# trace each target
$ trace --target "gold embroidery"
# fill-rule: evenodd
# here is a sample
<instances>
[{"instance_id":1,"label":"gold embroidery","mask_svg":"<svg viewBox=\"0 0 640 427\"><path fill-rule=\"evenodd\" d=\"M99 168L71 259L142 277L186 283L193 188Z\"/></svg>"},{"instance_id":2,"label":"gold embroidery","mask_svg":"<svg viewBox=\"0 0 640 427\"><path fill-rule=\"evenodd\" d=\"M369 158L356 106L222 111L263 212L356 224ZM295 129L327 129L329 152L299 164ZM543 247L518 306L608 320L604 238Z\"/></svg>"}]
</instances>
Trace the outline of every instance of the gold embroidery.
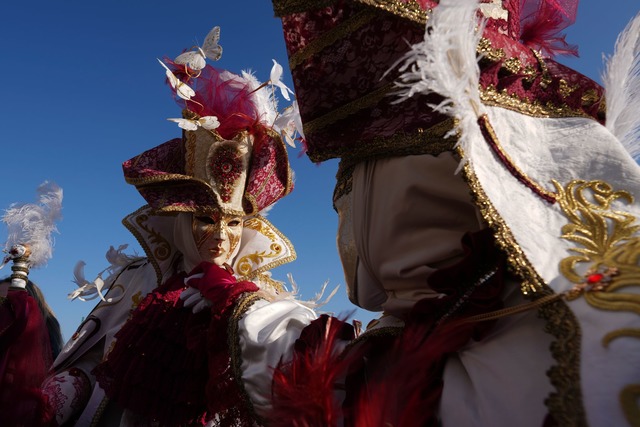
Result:
<instances>
[{"instance_id":1,"label":"gold embroidery","mask_svg":"<svg viewBox=\"0 0 640 427\"><path fill-rule=\"evenodd\" d=\"M418 2L414 0L405 1L381 0L357 0L359 3L374 7L391 13L394 15L410 20L418 24L425 25L428 19L428 15L433 11L430 9L426 10L422 8Z\"/></svg>"},{"instance_id":2,"label":"gold embroidery","mask_svg":"<svg viewBox=\"0 0 640 427\"><path fill-rule=\"evenodd\" d=\"M334 202L343 195L351 192L351 175L356 164L364 160L401 156L429 154L438 155L446 151L453 151L457 140L456 135L452 135L447 138L444 137L453 127L454 119L446 119L426 130L420 129L414 133L408 133L400 132L390 137L378 137L366 142L360 142L344 151L332 153L323 153L341 159L336 177L337 180L333 197Z\"/></svg>"},{"instance_id":3,"label":"gold embroidery","mask_svg":"<svg viewBox=\"0 0 640 427\"><path fill-rule=\"evenodd\" d=\"M637 286L640 282L640 267L637 262L640 258L640 226L633 215L622 211L612 209L612 202L621 201L632 204L634 199L627 191L614 191L610 185L602 181L593 181L573 180L564 189L557 181L553 181L558 193L558 203L570 222L562 228L562 238L581 245L570 249L575 254L560 261L560 271L571 283L582 283L585 275L580 273L580 264L588 263L589 270L587 274L600 274L602 268L615 268L616 274L600 292L587 292L583 294L589 304L600 309L632 311L640 315L640 295L612 292L628 286Z\"/></svg>"},{"instance_id":4,"label":"gold embroidery","mask_svg":"<svg viewBox=\"0 0 640 427\"><path fill-rule=\"evenodd\" d=\"M547 118L578 117L583 117L593 119L593 117L580 110L570 108L567 104L559 105L554 105L550 103L541 104L537 101L530 101L526 99L522 99L514 94L510 94L505 90L497 91L495 87L491 85L484 89L479 90L481 99L485 105L502 107L511 110L533 117Z\"/></svg>"},{"instance_id":5,"label":"gold embroidery","mask_svg":"<svg viewBox=\"0 0 640 427\"><path fill-rule=\"evenodd\" d=\"M630 293L614 292L626 287L637 286L640 282L640 227L633 214L612 209L612 204L617 201L633 204L633 197L627 191L614 191L610 184L602 181L573 180L564 188L556 181L552 181L557 189L559 206L570 221L562 229L562 237L581 246L569 249L575 254L560 261L560 270L565 277L579 288L583 286L584 274L580 273L581 264L588 264L587 281L593 286L582 293L587 303L593 307L604 310L617 311L630 311L640 315L640 295ZM637 422L640 411L637 399L640 395L640 385L634 384L625 387L619 396L624 414L633 426ZM640 328L622 328L608 333L602 339L603 346L607 347L612 340L623 337L632 338L640 338Z\"/></svg>"},{"instance_id":6,"label":"gold embroidery","mask_svg":"<svg viewBox=\"0 0 640 427\"><path fill-rule=\"evenodd\" d=\"M520 70L522 67L522 63L519 58L515 58L513 57L505 60L503 64L502 63L502 68L506 69L508 71L513 74L517 74Z\"/></svg>"},{"instance_id":7,"label":"gold embroidery","mask_svg":"<svg viewBox=\"0 0 640 427\"><path fill-rule=\"evenodd\" d=\"M239 322L246 312L254 303L260 299L255 293L246 293L240 296L228 323L228 342L231 368L233 372L233 376L242 396L242 400L252 417L258 421L259 425L263 425L264 420L256 413L252 403L242 381L242 356L240 342L240 335L238 329Z\"/></svg>"},{"instance_id":8,"label":"gold embroidery","mask_svg":"<svg viewBox=\"0 0 640 427\"><path fill-rule=\"evenodd\" d=\"M264 251L246 255L238 260L237 265L237 273L241 276L240 280L251 280L263 273L276 267L290 262L296 259L297 255L293 246L287 238L264 217L256 217L244 222L244 226L258 231L265 236L271 239L272 241L278 239L288 248L290 255L278 258L285 253L284 248L278 243L273 243L269 246L272 252L268 254ZM253 265L259 265L266 258L276 258L271 262L265 264L254 270Z\"/></svg>"},{"instance_id":9,"label":"gold embroidery","mask_svg":"<svg viewBox=\"0 0 640 427\"><path fill-rule=\"evenodd\" d=\"M156 244L153 250L153 256L159 261L163 261L167 260L171 253L171 247L169 243L160 233L151 228L145 225L149 217L145 214L141 215L137 215L135 219L137 226L141 229L145 231L149 234L149 238L147 240L152 244Z\"/></svg>"},{"instance_id":10,"label":"gold embroidery","mask_svg":"<svg viewBox=\"0 0 640 427\"><path fill-rule=\"evenodd\" d=\"M497 62L505 57L505 51L501 48L493 48L491 41L488 39L483 37L480 40L476 49L477 53L483 54L483 56L493 62Z\"/></svg>"},{"instance_id":11,"label":"gold embroidery","mask_svg":"<svg viewBox=\"0 0 640 427\"><path fill-rule=\"evenodd\" d=\"M542 306L538 310L539 315L547 322L546 329L555 339L550 348L551 352L556 364L549 369L548 374L555 391L550 393L546 401L546 405L555 422L562 426L587 426L582 396L580 377L581 332L579 324L572 311L562 299ZM551 294L550 290L546 289L545 294Z\"/></svg>"},{"instance_id":12,"label":"gold embroidery","mask_svg":"<svg viewBox=\"0 0 640 427\"><path fill-rule=\"evenodd\" d=\"M599 96L595 89L589 89L582 95L581 99L582 105L586 107L590 107L591 106L601 98Z\"/></svg>"},{"instance_id":13,"label":"gold embroidery","mask_svg":"<svg viewBox=\"0 0 640 427\"><path fill-rule=\"evenodd\" d=\"M247 276L251 273L252 269L252 264L257 265L263 262L265 258L274 258L281 254L283 249L280 245L276 243L271 243L270 248L271 252L264 251L256 252L246 255L239 260L238 265L238 273L243 276Z\"/></svg>"},{"instance_id":14,"label":"gold embroidery","mask_svg":"<svg viewBox=\"0 0 640 427\"><path fill-rule=\"evenodd\" d=\"M559 300L538 307L538 313L547 321L547 330L556 338L551 347L551 353L557 364L551 367L548 374L555 389L547 398L547 407L558 425L575 426L586 425L580 386L580 346L581 336L579 324L573 313L564 301ZM464 176L472 191L474 200L487 224L493 229L497 244L506 253L510 270L522 279L521 288L524 295L530 298L547 296L553 293L533 267L515 240L513 234L486 195L468 162L463 169ZM462 155L461 149L457 151Z\"/></svg>"},{"instance_id":15,"label":"gold embroidery","mask_svg":"<svg viewBox=\"0 0 640 427\"><path fill-rule=\"evenodd\" d=\"M579 85L570 86L566 80L560 78L559 83L559 87L558 91L563 98L566 98L572 94L575 90L579 88Z\"/></svg>"}]
</instances>

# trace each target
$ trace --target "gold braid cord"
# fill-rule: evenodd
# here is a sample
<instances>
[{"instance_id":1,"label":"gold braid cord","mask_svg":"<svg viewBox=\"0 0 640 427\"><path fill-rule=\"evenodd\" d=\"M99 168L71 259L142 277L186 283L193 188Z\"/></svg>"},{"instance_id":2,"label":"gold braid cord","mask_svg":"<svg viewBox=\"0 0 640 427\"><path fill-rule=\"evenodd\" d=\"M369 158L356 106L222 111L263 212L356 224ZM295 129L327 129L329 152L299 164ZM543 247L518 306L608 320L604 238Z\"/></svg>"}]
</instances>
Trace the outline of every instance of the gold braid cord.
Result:
<instances>
[{"instance_id":1,"label":"gold braid cord","mask_svg":"<svg viewBox=\"0 0 640 427\"><path fill-rule=\"evenodd\" d=\"M531 308L538 308L538 313L547 322L546 331L554 336L554 341L551 346L551 352L556 364L550 368L548 375L555 389L546 400L547 407L560 426L584 426L586 422L580 384L580 358L581 336L579 323L565 301L551 298L549 303L542 305L532 305ZM524 295L530 298L550 295L554 293L538 274L516 241L512 232L489 199L481 185L470 164L466 163L464 170L464 176L472 192L475 201L486 223L493 229L497 244L506 253L510 270L521 279L521 289ZM458 153L463 157L462 149L458 149Z\"/></svg>"},{"instance_id":2,"label":"gold braid cord","mask_svg":"<svg viewBox=\"0 0 640 427\"><path fill-rule=\"evenodd\" d=\"M574 180L564 187L554 180L558 195L557 202L570 222L562 228L562 238L580 245L570 250L576 254L561 260L560 267L562 274L576 286L568 292L568 299L577 298L583 296L588 304L597 309L613 311L627 311L640 314L640 295L621 291L625 288L640 286L640 227L635 216L627 212L612 209L612 202L621 201L632 204L634 199L627 191L615 191L607 182ZM631 426L640 426L640 384L632 384L625 387L620 393L620 401L624 413ZM640 338L640 328L622 328L606 334L602 339L603 346L608 346L611 341L623 337ZM579 273L579 267L586 268L586 274Z\"/></svg>"}]
</instances>

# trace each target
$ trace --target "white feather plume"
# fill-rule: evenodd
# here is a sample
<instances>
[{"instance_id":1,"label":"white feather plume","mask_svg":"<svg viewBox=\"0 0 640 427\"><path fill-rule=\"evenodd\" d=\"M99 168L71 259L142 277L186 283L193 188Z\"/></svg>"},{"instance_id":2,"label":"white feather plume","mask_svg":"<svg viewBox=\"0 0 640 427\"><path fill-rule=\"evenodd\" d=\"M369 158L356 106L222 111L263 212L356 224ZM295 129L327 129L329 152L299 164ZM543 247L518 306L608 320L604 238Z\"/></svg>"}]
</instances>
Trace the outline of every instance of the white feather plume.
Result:
<instances>
[{"instance_id":1,"label":"white feather plume","mask_svg":"<svg viewBox=\"0 0 640 427\"><path fill-rule=\"evenodd\" d=\"M74 268L74 277L73 281L79 288L68 294L68 299L73 300L77 298L83 301L99 298L104 301L111 302L111 298L106 299L105 295L121 271L135 261L143 260L145 258L135 255L130 255L123 252L129 245L123 244L116 249L111 245L105 256L110 265L106 268L97 274L96 278L91 282L86 279L84 269L86 263L79 260ZM102 279L106 272L107 278Z\"/></svg>"},{"instance_id":2,"label":"white feather plume","mask_svg":"<svg viewBox=\"0 0 640 427\"><path fill-rule=\"evenodd\" d=\"M640 160L640 12L630 22L619 36L616 42L614 53L609 59L605 57L606 65L602 78L605 89L605 94L607 109L606 127L618 138L634 159Z\"/></svg>"},{"instance_id":3,"label":"white feather plume","mask_svg":"<svg viewBox=\"0 0 640 427\"><path fill-rule=\"evenodd\" d=\"M242 77L247 81L250 88L255 91L253 94L253 100L260 114L260 121L270 127L274 122L277 116L277 100L272 91L270 91L268 87L260 82L251 71L242 71Z\"/></svg>"},{"instance_id":4,"label":"white feather plume","mask_svg":"<svg viewBox=\"0 0 640 427\"><path fill-rule=\"evenodd\" d=\"M63 190L54 183L46 181L37 188L38 199L37 203L29 204L13 204L6 210L2 220L8 227L8 237L5 247L5 251L18 244L28 244L31 251L29 262L31 268L39 267L46 264L48 260L52 257L54 240L52 234L57 231L56 223L61 217Z\"/></svg>"},{"instance_id":5,"label":"white feather plume","mask_svg":"<svg viewBox=\"0 0 640 427\"><path fill-rule=\"evenodd\" d=\"M434 110L458 119L458 126L463 130L477 129L476 119L483 113L479 89L479 79L480 73L476 55L476 49L484 27L484 21L480 21L476 16L478 0L442 0L429 17L423 41L412 46L396 65L401 64L400 69L401 74L396 84L398 88L399 102L418 94L426 95L434 93L440 94L445 99L437 105L430 105ZM464 148L470 139L465 137L466 133L461 131L461 137L458 143Z\"/></svg>"}]
</instances>

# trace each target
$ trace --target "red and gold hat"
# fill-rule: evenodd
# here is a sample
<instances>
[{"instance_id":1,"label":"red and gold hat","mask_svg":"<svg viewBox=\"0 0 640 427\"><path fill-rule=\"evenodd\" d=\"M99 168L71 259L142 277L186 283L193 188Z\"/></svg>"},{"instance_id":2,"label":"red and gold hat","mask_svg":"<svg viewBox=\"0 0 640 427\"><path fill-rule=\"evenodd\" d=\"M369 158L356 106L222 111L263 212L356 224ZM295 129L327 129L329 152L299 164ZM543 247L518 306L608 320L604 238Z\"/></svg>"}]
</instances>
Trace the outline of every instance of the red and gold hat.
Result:
<instances>
[{"instance_id":1,"label":"red and gold hat","mask_svg":"<svg viewBox=\"0 0 640 427\"><path fill-rule=\"evenodd\" d=\"M293 184L286 148L280 132L271 123L274 116L264 105L270 98L260 92L266 89L252 76L247 74L239 75L207 65L194 76L191 70L167 60L172 70L167 69L172 78L190 82L189 91L193 86L193 93L186 99L178 93L177 101L183 109L183 119L173 119L184 129L182 138L174 139L151 149L123 163L123 168L126 181L135 186L155 212L192 212L211 213L216 211L244 216L256 214L291 192ZM215 126L204 126L208 119Z\"/></svg>"}]
</instances>

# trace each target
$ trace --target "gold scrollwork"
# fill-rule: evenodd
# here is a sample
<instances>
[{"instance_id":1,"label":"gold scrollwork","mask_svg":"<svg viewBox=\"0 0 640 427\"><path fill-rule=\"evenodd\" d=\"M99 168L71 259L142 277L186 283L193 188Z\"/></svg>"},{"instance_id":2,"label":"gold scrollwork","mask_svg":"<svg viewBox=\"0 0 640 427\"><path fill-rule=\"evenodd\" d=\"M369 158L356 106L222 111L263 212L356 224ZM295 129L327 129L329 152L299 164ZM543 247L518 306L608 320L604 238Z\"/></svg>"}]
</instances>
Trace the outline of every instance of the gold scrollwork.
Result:
<instances>
[{"instance_id":1,"label":"gold scrollwork","mask_svg":"<svg viewBox=\"0 0 640 427\"><path fill-rule=\"evenodd\" d=\"M155 230L151 228L146 225L146 221L148 220L148 215L144 214L135 217L136 224L143 230L149 233L149 242L158 245L153 248L153 254L155 258L159 261L166 261L171 254L171 247L168 241L159 233Z\"/></svg>"},{"instance_id":2,"label":"gold scrollwork","mask_svg":"<svg viewBox=\"0 0 640 427\"><path fill-rule=\"evenodd\" d=\"M562 227L562 237L581 246L570 249L576 254L563 259L560 263L560 270L565 277L576 285L571 292L580 292L591 306L602 310L621 311L629 311L640 315L640 295L636 294L619 292L623 288L640 285L640 227L635 216L627 212L613 209L612 204L617 201L633 204L633 197L627 191L615 191L610 184L602 181L573 180L564 189L557 181L553 181L557 191L557 202L570 222ZM620 402L625 416L633 426L639 426L640 408L637 402L640 395L640 385L632 384L625 387L620 394ZM630 338L640 338L640 328L623 328L607 333L602 339L602 344L607 347L612 340L623 337ZM586 269L586 274L580 274Z\"/></svg>"},{"instance_id":3,"label":"gold scrollwork","mask_svg":"<svg viewBox=\"0 0 640 427\"><path fill-rule=\"evenodd\" d=\"M258 265L263 262L265 258L274 258L278 256L283 252L283 248L280 244L276 243L271 243L270 248L271 252L262 251L249 254L242 257L239 261L237 265L237 269L239 274L243 276L248 276L252 271L252 267Z\"/></svg>"},{"instance_id":4,"label":"gold scrollwork","mask_svg":"<svg viewBox=\"0 0 640 427\"><path fill-rule=\"evenodd\" d=\"M265 223L255 218L250 218L244 222L244 227L257 231L273 241L277 239L277 237L274 231L268 227L267 227Z\"/></svg>"}]
</instances>

